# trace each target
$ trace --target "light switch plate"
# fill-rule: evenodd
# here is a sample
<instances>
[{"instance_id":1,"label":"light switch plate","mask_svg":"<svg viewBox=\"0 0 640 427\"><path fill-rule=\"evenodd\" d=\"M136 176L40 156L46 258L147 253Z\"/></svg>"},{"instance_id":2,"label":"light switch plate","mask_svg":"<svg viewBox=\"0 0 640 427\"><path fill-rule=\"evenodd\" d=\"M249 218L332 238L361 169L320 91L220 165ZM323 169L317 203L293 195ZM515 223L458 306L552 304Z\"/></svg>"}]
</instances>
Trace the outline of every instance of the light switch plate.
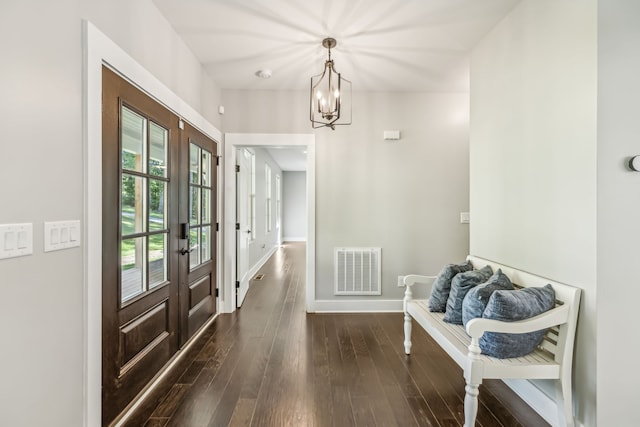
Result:
<instances>
[{"instance_id":1,"label":"light switch plate","mask_svg":"<svg viewBox=\"0 0 640 427\"><path fill-rule=\"evenodd\" d=\"M80 220L72 220L70 221L46 222L44 224L44 252L47 252L59 250L80 246Z\"/></svg>"},{"instance_id":2,"label":"light switch plate","mask_svg":"<svg viewBox=\"0 0 640 427\"><path fill-rule=\"evenodd\" d=\"M29 255L33 254L33 227L32 223L23 223L21 224L8 224L0 225L0 259L3 259Z\"/></svg>"},{"instance_id":3,"label":"light switch plate","mask_svg":"<svg viewBox=\"0 0 640 427\"><path fill-rule=\"evenodd\" d=\"M460 215L460 223L463 224L469 224L470 222L470 213L468 212L461 212Z\"/></svg>"}]
</instances>

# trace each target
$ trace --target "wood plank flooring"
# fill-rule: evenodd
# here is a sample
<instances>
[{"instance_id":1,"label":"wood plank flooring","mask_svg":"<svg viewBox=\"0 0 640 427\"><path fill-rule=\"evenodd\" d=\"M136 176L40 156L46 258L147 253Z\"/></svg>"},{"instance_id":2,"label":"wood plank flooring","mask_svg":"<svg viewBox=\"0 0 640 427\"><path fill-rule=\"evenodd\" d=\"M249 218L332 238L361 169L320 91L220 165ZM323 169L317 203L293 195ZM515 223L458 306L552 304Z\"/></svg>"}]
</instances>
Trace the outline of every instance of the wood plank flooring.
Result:
<instances>
[{"instance_id":1,"label":"wood plank flooring","mask_svg":"<svg viewBox=\"0 0 640 427\"><path fill-rule=\"evenodd\" d=\"M265 278L252 283L243 307L232 314L221 314L185 356L178 366L125 424L129 426L165 427L248 426L461 426L463 421L464 382L461 369L418 327L414 328L412 355L408 357L403 354L403 318L401 313L379 314L306 314L305 309L305 244L288 243L278 250L260 272ZM536 427L549 425L499 381L486 381L481 387L477 426Z\"/></svg>"}]
</instances>

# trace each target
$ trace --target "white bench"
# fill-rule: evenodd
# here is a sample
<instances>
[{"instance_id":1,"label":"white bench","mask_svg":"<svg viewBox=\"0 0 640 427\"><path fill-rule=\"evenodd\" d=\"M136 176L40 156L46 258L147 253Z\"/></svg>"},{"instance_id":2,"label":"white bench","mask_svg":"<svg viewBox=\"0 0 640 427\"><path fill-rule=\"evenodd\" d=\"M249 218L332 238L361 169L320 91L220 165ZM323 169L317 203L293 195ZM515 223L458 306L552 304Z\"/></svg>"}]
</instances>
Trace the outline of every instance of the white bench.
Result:
<instances>
[{"instance_id":1,"label":"white bench","mask_svg":"<svg viewBox=\"0 0 640 427\"><path fill-rule=\"evenodd\" d=\"M466 330L460 325L454 325L443 321L444 313L429 312L427 300L413 300L412 286L418 283L424 283L431 287L435 276L408 275L403 278L406 289L404 300L404 313L405 353L409 356L411 349L411 341L412 317L443 348L464 371L464 377L466 381L464 406L465 418L465 427L474 427L478 408L479 386L484 378L505 379L556 379L556 400L560 425L574 426L572 406L572 384L571 380L573 352L580 298L580 289L573 287L474 256L467 256L476 270L489 264L495 272L499 267L517 287L540 287L550 283L555 291L557 303L553 309L535 317L522 321L508 322L486 319L474 319L468 322ZM544 340L536 351L523 357L507 359L498 359L481 354L479 341L484 332L521 333L536 331L549 328Z\"/></svg>"}]
</instances>

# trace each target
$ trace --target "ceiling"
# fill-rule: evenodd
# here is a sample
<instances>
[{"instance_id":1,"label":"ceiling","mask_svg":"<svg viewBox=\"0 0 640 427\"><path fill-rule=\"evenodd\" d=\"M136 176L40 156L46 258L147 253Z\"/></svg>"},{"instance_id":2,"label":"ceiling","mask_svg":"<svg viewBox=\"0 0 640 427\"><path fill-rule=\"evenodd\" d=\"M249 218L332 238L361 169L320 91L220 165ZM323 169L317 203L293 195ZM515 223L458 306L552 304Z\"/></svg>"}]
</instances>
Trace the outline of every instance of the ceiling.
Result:
<instances>
[{"instance_id":1,"label":"ceiling","mask_svg":"<svg viewBox=\"0 0 640 427\"><path fill-rule=\"evenodd\" d=\"M288 147L287 148L281 147L268 147L266 150L272 158L278 165L282 171L307 171L306 162L307 158L306 153L306 148Z\"/></svg>"},{"instance_id":2,"label":"ceiling","mask_svg":"<svg viewBox=\"0 0 640 427\"><path fill-rule=\"evenodd\" d=\"M311 76L321 72L328 54L321 41L326 37L337 38L337 45L331 52L337 71L350 80L354 91L389 91L412 92L416 91L457 92L469 90L469 51L521 0L231 0L153 0L157 7L200 61L207 72L221 89L262 90L308 90ZM306 170L306 154L300 149L289 149L271 147L267 150L284 172ZM270 70L272 76L266 80L255 75L260 70Z\"/></svg>"},{"instance_id":3,"label":"ceiling","mask_svg":"<svg viewBox=\"0 0 640 427\"><path fill-rule=\"evenodd\" d=\"M469 50L521 0L236 0L154 0L155 4L200 61L208 73L221 89L270 90L299 90L308 89L311 76L321 72L328 51L321 44L323 37L337 38L337 46L331 51L336 70L352 81L353 91L469 91ZM271 70L272 78L264 79L255 76L256 70Z\"/></svg>"}]
</instances>

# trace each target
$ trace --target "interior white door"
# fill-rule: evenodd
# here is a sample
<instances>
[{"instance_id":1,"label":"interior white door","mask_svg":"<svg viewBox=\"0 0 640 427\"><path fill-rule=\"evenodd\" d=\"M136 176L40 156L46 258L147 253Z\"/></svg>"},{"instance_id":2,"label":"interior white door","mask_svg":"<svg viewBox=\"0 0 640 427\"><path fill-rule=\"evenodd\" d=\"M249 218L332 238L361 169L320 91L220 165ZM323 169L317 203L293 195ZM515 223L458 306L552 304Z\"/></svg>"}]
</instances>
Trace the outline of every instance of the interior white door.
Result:
<instances>
[{"instance_id":1,"label":"interior white door","mask_svg":"<svg viewBox=\"0 0 640 427\"><path fill-rule=\"evenodd\" d=\"M236 275L236 279L239 283L237 290L237 307L241 306L248 291L249 287L249 248L251 241L251 215L252 193L251 189L252 185L251 171L252 165L252 154L247 148L239 148L236 156L238 165L236 176L236 225L236 239L237 255L236 264L237 268Z\"/></svg>"}]
</instances>

